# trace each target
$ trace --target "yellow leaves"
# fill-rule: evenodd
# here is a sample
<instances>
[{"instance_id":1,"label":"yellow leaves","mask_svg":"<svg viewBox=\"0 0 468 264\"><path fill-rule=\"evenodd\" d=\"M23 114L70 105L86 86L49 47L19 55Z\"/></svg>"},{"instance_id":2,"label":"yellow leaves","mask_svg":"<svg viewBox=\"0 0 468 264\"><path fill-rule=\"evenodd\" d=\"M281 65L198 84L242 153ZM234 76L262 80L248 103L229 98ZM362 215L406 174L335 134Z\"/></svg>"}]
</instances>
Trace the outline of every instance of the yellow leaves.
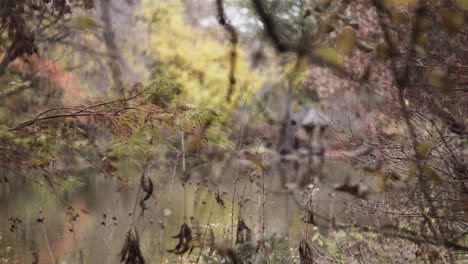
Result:
<instances>
[{"instance_id":1,"label":"yellow leaves","mask_svg":"<svg viewBox=\"0 0 468 264\"><path fill-rule=\"evenodd\" d=\"M185 22L185 13L183 5L178 1L157 1L143 0L141 11L144 17L150 21L155 20L149 27L148 40L140 45L153 65L151 72L152 76L156 77L163 73L173 76L177 76L177 81L185 88L178 98L189 102L195 106L201 106L219 109L227 114L233 110L235 104L226 104L226 92L230 85L226 83L230 73L230 56L231 52L229 41L219 40L219 34L224 32L221 27L217 33L202 27L194 27ZM231 99L233 103L241 98L259 89L264 78L257 71L250 68L243 50L239 49L235 51L237 55L235 72L236 82Z\"/></svg>"},{"instance_id":2,"label":"yellow leaves","mask_svg":"<svg viewBox=\"0 0 468 264\"><path fill-rule=\"evenodd\" d=\"M457 0L458 5L464 9L466 11L468 11L468 0Z\"/></svg>"},{"instance_id":3,"label":"yellow leaves","mask_svg":"<svg viewBox=\"0 0 468 264\"><path fill-rule=\"evenodd\" d=\"M241 153L243 158L248 161L254 165L258 167L262 170L265 170L266 168L266 167L263 162L261 158L250 152L246 150L243 150Z\"/></svg>"},{"instance_id":4,"label":"yellow leaves","mask_svg":"<svg viewBox=\"0 0 468 264\"><path fill-rule=\"evenodd\" d=\"M401 13L392 12L391 17L392 22L396 23L397 24L407 24L411 21L409 17Z\"/></svg>"},{"instance_id":5,"label":"yellow leaves","mask_svg":"<svg viewBox=\"0 0 468 264\"><path fill-rule=\"evenodd\" d=\"M385 174L381 174L378 178L377 182L377 186L382 190L387 190L390 186L390 182L389 184L388 178Z\"/></svg>"},{"instance_id":6,"label":"yellow leaves","mask_svg":"<svg viewBox=\"0 0 468 264\"><path fill-rule=\"evenodd\" d=\"M438 12L442 20L442 25L447 33L450 35L453 35L463 28L465 22L464 18L462 14L458 14L454 12L447 8L442 8L438 10Z\"/></svg>"},{"instance_id":7,"label":"yellow leaves","mask_svg":"<svg viewBox=\"0 0 468 264\"><path fill-rule=\"evenodd\" d=\"M405 180L407 181L411 179L417 175L417 170L418 172L416 165L415 166L414 164L410 166L408 170L408 176Z\"/></svg>"},{"instance_id":8,"label":"yellow leaves","mask_svg":"<svg viewBox=\"0 0 468 264\"><path fill-rule=\"evenodd\" d=\"M428 41L428 39L427 34L423 33L424 34L418 34L415 38L414 48L415 50L420 56L425 57L426 57L427 53L426 54L426 49Z\"/></svg>"},{"instance_id":9,"label":"yellow leaves","mask_svg":"<svg viewBox=\"0 0 468 264\"><path fill-rule=\"evenodd\" d=\"M387 7L405 7L417 4L418 0L384 0L384 5Z\"/></svg>"},{"instance_id":10,"label":"yellow leaves","mask_svg":"<svg viewBox=\"0 0 468 264\"><path fill-rule=\"evenodd\" d=\"M448 78L448 74L447 71L440 69L433 69L433 70L429 72L427 79L428 84L429 84L442 90L447 90L450 86L450 82Z\"/></svg>"},{"instance_id":11,"label":"yellow leaves","mask_svg":"<svg viewBox=\"0 0 468 264\"><path fill-rule=\"evenodd\" d=\"M427 165L423 165L422 168L421 175L428 178L432 181L437 185L443 184L442 183L442 179L439 174L435 172L432 168ZM406 180L407 181L411 179L417 175L418 174L418 170L416 164L412 164L408 171L408 176Z\"/></svg>"},{"instance_id":12,"label":"yellow leaves","mask_svg":"<svg viewBox=\"0 0 468 264\"><path fill-rule=\"evenodd\" d=\"M387 45L383 43L379 43L375 48L376 56L379 60L385 61L389 58L389 54L388 50Z\"/></svg>"},{"instance_id":13,"label":"yellow leaves","mask_svg":"<svg viewBox=\"0 0 468 264\"><path fill-rule=\"evenodd\" d=\"M102 26L95 20L91 17L85 16L80 16L71 19L68 24L68 26L76 30L85 32L98 29Z\"/></svg>"},{"instance_id":14,"label":"yellow leaves","mask_svg":"<svg viewBox=\"0 0 468 264\"><path fill-rule=\"evenodd\" d=\"M422 143L417 146L417 153L422 157L428 156L427 155L431 149L433 144L433 142L429 140Z\"/></svg>"},{"instance_id":15,"label":"yellow leaves","mask_svg":"<svg viewBox=\"0 0 468 264\"><path fill-rule=\"evenodd\" d=\"M442 180L441 178L433 169L426 165L424 165L422 169L422 175L431 179L435 184L440 185L442 184Z\"/></svg>"},{"instance_id":16,"label":"yellow leaves","mask_svg":"<svg viewBox=\"0 0 468 264\"><path fill-rule=\"evenodd\" d=\"M304 55L304 57L297 58L296 60L286 65L285 65L284 69L289 79L293 82L295 88L296 87L297 87L307 72L309 65L308 59Z\"/></svg>"},{"instance_id":17,"label":"yellow leaves","mask_svg":"<svg viewBox=\"0 0 468 264\"><path fill-rule=\"evenodd\" d=\"M398 39L396 35L394 34L390 34L389 36L389 40L386 42L382 42L376 45L375 50L375 54L376 58L380 60L385 61L389 59L391 55L395 55L398 51Z\"/></svg>"},{"instance_id":18,"label":"yellow leaves","mask_svg":"<svg viewBox=\"0 0 468 264\"><path fill-rule=\"evenodd\" d=\"M326 45L322 45L314 49L313 54L318 58L328 65L340 70L344 71L345 69L345 64L343 56L335 49L332 47Z\"/></svg>"},{"instance_id":19,"label":"yellow leaves","mask_svg":"<svg viewBox=\"0 0 468 264\"><path fill-rule=\"evenodd\" d=\"M347 55L351 54L351 53L354 48L356 43L356 39L355 32L349 27L345 27L337 37L336 41L337 47L340 50L345 54Z\"/></svg>"}]
</instances>

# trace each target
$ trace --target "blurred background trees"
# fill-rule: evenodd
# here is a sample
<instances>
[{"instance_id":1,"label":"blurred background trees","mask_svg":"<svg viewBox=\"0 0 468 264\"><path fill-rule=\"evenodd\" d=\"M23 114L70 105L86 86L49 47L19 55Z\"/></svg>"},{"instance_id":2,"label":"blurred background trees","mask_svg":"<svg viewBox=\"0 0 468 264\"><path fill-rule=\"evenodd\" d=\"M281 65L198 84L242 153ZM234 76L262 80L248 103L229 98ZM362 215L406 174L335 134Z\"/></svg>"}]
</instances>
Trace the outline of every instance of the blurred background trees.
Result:
<instances>
[{"instance_id":1,"label":"blurred background trees","mask_svg":"<svg viewBox=\"0 0 468 264\"><path fill-rule=\"evenodd\" d=\"M100 219L100 209L109 207L117 201L79 203L81 207L92 207L92 212L71 206L87 194L95 186L104 186L108 196L121 197L119 223L133 228L128 232L120 230L120 245L107 244L108 255L99 259L110 261L114 247L151 247L139 253L120 252L125 263L138 263L140 256L150 261L176 257L166 252L165 226L178 233L179 244L173 252L183 254L201 246L184 260L214 262L222 257L232 262L371 263L445 262L460 263L466 260L468 213L467 116L468 44L466 24L468 5L465 0L310 0L157 1L119 0L34 1L3 1L0 5L0 147L0 173L6 186L2 192L2 202L17 201L22 194L9 194L19 181L44 186L55 195L63 208L70 206L67 223L73 234L78 210ZM157 244L143 233L148 223L159 222ZM214 211L222 227L214 230L206 225ZM87 255L75 244L79 256L75 261L92 260L93 252ZM277 207L284 197L287 205L272 216L264 212ZM212 201L211 211L202 209L209 197ZM43 259L41 247L36 247L36 258ZM30 253L5 254L10 259ZM36 214L34 207L28 206L27 215ZM172 192L175 183L179 192Z\"/></svg>"}]
</instances>

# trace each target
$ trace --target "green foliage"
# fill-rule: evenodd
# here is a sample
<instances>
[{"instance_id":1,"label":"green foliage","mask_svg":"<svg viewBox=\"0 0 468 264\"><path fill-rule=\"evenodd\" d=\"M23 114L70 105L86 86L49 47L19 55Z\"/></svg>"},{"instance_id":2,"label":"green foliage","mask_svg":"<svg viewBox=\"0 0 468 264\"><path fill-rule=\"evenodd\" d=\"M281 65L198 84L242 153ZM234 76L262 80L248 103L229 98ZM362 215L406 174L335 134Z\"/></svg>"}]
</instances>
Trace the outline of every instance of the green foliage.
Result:
<instances>
[{"instance_id":1,"label":"green foliage","mask_svg":"<svg viewBox=\"0 0 468 264\"><path fill-rule=\"evenodd\" d=\"M67 176L67 178L63 181L61 183L61 190L64 192L72 192L76 190L78 188L85 186L85 183L84 183L74 176Z\"/></svg>"},{"instance_id":2,"label":"green foliage","mask_svg":"<svg viewBox=\"0 0 468 264\"><path fill-rule=\"evenodd\" d=\"M146 85L141 90L147 100L152 103L163 107L167 107L171 103L172 103L177 96L182 93L182 85L173 78L161 77L163 78L153 81Z\"/></svg>"},{"instance_id":3,"label":"green foliage","mask_svg":"<svg viewBox=\"0 0 468 264\"><path fill-rule=\"evenodd\" d=\"M32 82L33 81L27 80L17 79L9 82L6 86L0 93L0 98L1 98L10 94L16 93L31 86Z\"/></svg>"}]
</instances>

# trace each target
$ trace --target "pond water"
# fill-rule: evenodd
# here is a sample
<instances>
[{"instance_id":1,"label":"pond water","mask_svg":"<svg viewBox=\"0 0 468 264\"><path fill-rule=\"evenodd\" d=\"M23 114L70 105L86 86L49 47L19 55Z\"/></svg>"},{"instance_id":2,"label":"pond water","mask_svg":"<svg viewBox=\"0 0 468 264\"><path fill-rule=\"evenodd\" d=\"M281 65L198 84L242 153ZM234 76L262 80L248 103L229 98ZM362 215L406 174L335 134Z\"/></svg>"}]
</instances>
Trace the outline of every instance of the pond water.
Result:
<instances>
[{"instance_id":1,"label":"pond water","mask_svg":"<svg viewBox=\"0 0 468 264\"><path fill-rule=\"evenodd\" d=\"M130 227L134 227L139 233L141 249L148 263L159 263L178 261L180 256L166 251L174 248L178 240L172 237L179 233L180 226L185 222L192 227L194 235L198 232L209 244L206 226L210 226L216 241L229 240L236 237L231 231L236 229L239 214L252 231L254 240L274 236L282 238L289 247L295 248L304 235L304 224L301 220L301 210L281 184L279 177L274 173L264 174L247 170L219 170L209 176L203 175L203 171L195 174L183 185L180 179L182 173L178 170L152 168L147 174L154 181L154 191L151 198L144 203L147 208L142 217L137 195L141 172L135 169L124 170L130 179L129 187L123 188L115 178L105 177L93 168L85 168L76 171L75 176L81 185L62 193L57 189L28 180L16 180L12 177L0 185L0 263L32 263L37 259L42 263L56 263L118 263L120 251ZM349 175L353 171L349 166L326 162L326 179L321 182L314 196L314 210L325 216L333 214L337 221L347 217L342 211L346 208L337 201L350 198L332 191L334 185L343 181L345 175ZM195 249L187 259L194 261L199 254L199 249ZM327 235L326 222L320 229L321 234ZM239 200L243 206L239 211ZM362 221L367 221L367 217L363 216Z\"/></svg>"}]
</instances>

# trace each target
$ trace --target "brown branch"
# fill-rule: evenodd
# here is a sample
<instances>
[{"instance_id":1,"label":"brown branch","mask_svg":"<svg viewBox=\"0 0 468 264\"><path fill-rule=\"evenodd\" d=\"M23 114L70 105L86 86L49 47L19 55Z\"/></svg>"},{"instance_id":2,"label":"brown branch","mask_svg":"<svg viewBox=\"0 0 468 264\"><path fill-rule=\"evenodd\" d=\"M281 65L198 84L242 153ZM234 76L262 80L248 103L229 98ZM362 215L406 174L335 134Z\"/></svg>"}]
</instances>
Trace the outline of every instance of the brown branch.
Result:
<instances>
[{"instance_id":1,"label":"brown branch","mask_svg":"<svg viewBox=\"0 0 468 264\"><path fill-rule=\"evenodd\" d=\"M257 14L262 22L266 32L276 49L280 52L294 51L296 49L285 43L280 37L279 33L277 32L275 24L272 15L267 13L266 9L262 0L252 0L253 5Z\"/></svg>"},{"instance_id":2,"label":"brown branch","mask_svg":"<svg viewBox=\"0 0 468 264\"><path fill-rule=\"evenodd\" d=\"M113 28L110 10L111 6L111 0L100 0L101 14L101 18L103 22L103 30L102 32L106 49L109 56L108 60L108 64L114 84L116 91L120 92L125 99L125 92L124 85L122 79L122 71L119 62L119 52L117 44L116 45L115 34Z\"/></svg>"},{"instance_id":3,"label":"brown branch","mask_svg":"<svg viewBox=\"0 0 468 264\"><path fill-rule=\"evenodd\" d=\"M410 70L410 61L414 55L415 51L415 46L417 38L421 32L421 28L418 24L427 14L426 8L420 0L419 2L414 19L409 48L401 75L396 65L396 56L399 54L393 45L391 34L384 21L384 16L388 12L379 0L372 0L376 9L378 22L384 34L384 39L389 50L389 58L392 72L398 94L398 100L405 123L408 129L412 148L414 152L415 162L418 172L417 174L419 191L422 193L429 206L429 214L433 219L437 214L431 197L432 195L429 184L422 174L423 170L423 158L418 151L418 145L416 132L414 126L411 121L411 114L406 105L405 100L405 90L408 83ZM444 234L440 221L436 220L436 222L439 228L439 233L436 230L430 218L426 214L422 214L429 228L437 240L439 240L439 235ZM424 212L424 204L418 204L419 209Z\"/></svg>"},{"instance_id":4,"label":"brown branch","mask_svg":"<svg viewBox=\"0 0 468 264\"><path fill-rule=\"evenodd\" d=\"M5 70L11 62L15 60L17 56L12 52L15 48L15 44L14 41L6 51L2 60L0 63L0 76L2 76Z\"/></svg>"},{"instance_id":5,"label":"brown branch","mask_svg":"<svg viewBox=\"0 0 468 264\"><path fill-rule=\"evenodd\" d=\"M435 240L427 239L422 239L420 235L415 232L411 230L406 229L402 229L391 225L384 226L381 228L382 230L377 229L366 226L350 225L336 225L335 228L340 229L359 228L360 231L370 233L376 233L388 237L393 238L402 239L418 244L429 244L437 246L444 246L444 247L456 250L468 252L468 247L456 243L452 241L447 240L443 240L433 239ZM395 231L397 232L388 232L390 231ZM387 229L389 231L384 231Z\"/></svg>"},{"instance_id":6,"label":"brown branch","mask_svg":"<svg viewBox=\"0 0 468 264\"><path fill-rule=\"evenodd\" d=\"M43 121L54 119L72 117L88 116L99 115L104 116L108 115L115 116L126 110L138 110L138 108L132 107L125 107L118 109L112 109L108 111L100 113L101 112L90 111L90 110L98 107L130 101L138 97L140 95L139 93L135 95L126 99L120 99L88 106L82 109L76 108L65 107L57 108L50 109L40 113L36 117L32 119L19 124L13 127L8 129L8 131L16 131ZM63 113L52 115L46 116L42 116L47 113L59 110L74 110L74 112L68 113Z\"/></svg>"},{"instance_id":7,"label":"brown branch","mask_svg":"<svg viewBox=\"0 0 468 264\"><path fill-rule=\"evenodd\" d=\"M228 102L231 100L232 93L233 93L236 82L235 72L236 66L237 52L238 36L236 31L234 27L228 20L225 12L223 0L216 0L217 14L218 23L223 26L230 36L231 49L230 54L230 59L229 82L229 86L226 98Z\"/></svg>"}]
</instances>

